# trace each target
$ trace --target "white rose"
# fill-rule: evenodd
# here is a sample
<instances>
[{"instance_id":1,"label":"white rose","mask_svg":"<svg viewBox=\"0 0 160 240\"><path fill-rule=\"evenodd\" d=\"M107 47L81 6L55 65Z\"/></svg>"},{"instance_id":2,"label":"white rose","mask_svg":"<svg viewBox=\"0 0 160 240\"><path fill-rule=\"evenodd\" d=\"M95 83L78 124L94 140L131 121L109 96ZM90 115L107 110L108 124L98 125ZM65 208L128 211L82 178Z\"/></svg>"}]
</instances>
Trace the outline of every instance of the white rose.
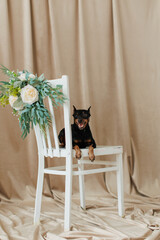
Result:
<instances>
[{"instance_id":1,"label":"white rose","mask_svg":"<svg viewBox=\"0 0 160 240\"><path fill-rule=\"evenodd\" d=\"M23 73L17 78L21 80L21 81L25 81L26 79L25 75L27 74Z\"/></svg>"},{"instance_id":2,"label":"white rose","mask_svg":"<svg viewBox=\"0 0 160 240\"><path fill-rule=\"evenodd\" d=\"M16 110L22 110L23 108L23 106L19 107L13 107L14 102L18 99L18 96L16 96L10 95L9 98L9 102L12 108L14 108Z\"/></svg>"},{"instance_id":3,"label":"white rose","mask_svg":"<svg viewBox=\"0 0 160 240\"><path fill-rule=\"evenodd\" d=\"M28 84L29 85L26 85L23 89L22 87L21 93L21 97L23 102L31 105L32 104L37 101L38 101L38 94L39 94L37 90L37 89L32 86Z\"/></svg>"},{"instance_id":4,"label":"white rose","mask_svg":"<svg viewBox=\"0 0 160 240\"><path fill-rule=\"evenodd\" d=\"M33 74L29 74L29 78L31 79L35 79L35 75Z\"/></svg>"}]
</instances>

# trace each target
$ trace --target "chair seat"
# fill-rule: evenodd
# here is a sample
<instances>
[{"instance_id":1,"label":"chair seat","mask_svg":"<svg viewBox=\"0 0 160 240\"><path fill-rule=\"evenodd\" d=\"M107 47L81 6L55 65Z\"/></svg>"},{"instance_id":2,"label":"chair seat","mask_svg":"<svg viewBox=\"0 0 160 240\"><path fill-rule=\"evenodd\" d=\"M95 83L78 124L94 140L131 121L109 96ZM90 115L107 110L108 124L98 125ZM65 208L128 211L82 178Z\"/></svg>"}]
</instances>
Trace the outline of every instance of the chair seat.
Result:
<instances>
[{"instance_id":1,"label":"chair seat","mask_svg":"<svg viewBox=\"0 0 160 240\"><path fill-rule=\"evenodd\" d=\"M73 170L72 175L77 175L84 174L82 175L88 174L99 173L113 171L117 171L117 162L103 160L93 161L93 162L88 159L86 160L83 159L83 157L88 157L88 148L81 148L82 158L78 160L78 164L72 164L72 167L73 169L79 167L79 164L88 164L95 165L100 164L106 166L102 168L95 169L83 170L80 174L79 170ZM123 152L123 147L121 146L97 146L94 150L95 157L96 156L111 155L122 154ZM45 174L51 174L62 175L66 175L66 166L64 165L65 166L60 166L45 168L44 171ZM51 157L64 157L67 155L66 148L60 148L60 150L58 153L53 147L53 152L51 153L55 155ZM74 158L75 156L75 150L73 148L72 152Z\"/></svg>"},{"instance_id":2,"label":"chair seat","mask_svg":"<svg viewBox=\"0 0 160 240\"><path fill-rule=\"evenodd\" d=\"M106 155L119 154L123 153L123 147L121 146L97 146L94 150L94 152L95 156ZM46 156L44 157L66 157L67 151L66 153L66 148L61 148L58 150L54 148L52 148L52 151L48 149L47 149L46 153L42 153ZM88 148L81 148L82 157L87 157L88 155ZM75 157L75 151L73 148L72 152L72 156Z\"/></svg>"}]
</instances>

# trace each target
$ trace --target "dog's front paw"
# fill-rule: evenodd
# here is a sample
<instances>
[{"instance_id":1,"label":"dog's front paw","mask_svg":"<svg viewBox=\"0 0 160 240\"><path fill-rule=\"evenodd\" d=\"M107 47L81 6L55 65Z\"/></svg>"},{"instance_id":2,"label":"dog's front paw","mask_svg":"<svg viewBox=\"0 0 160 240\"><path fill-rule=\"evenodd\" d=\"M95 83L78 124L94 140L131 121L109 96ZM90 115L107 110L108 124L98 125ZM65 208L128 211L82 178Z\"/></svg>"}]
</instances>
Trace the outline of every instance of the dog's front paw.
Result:
<instances>
[{"instance_id":1,"label":"dog's front paw","mask_svg":"<svg viewBox=\"0 0 160 240\"><path fill-rule=\"evenodd\" d=\"M89 156L89 160L91 160L93 162L95 160L95 156L94 153L90 153Z\"/></svg>"},{"instance_id":2,"label":"dog's front paw","mask_svg":"<svg viewBox=\"0 0 160 240\"><path fill-rule=\"evenodd\" d=\"M81 150L77 150L79 151L76 151L76 155L75 155L77 159L80 159L81 157Z\"/></svg>"},{"instance_id":3,"label":"dog's front paw","mask_svg":"<svg viewBox=\"0 0 160 240\"><path fill-rule=\"evenodd\" d=\"M89 153L88 151L89 159L93 162L95 160L94 149L92 145L90 146L89 147Z\"/></svg>"},{"instance_id":4,"label":"dog's front paw","mask_svg":"<svg viewBox=\"0 0 160 240\"><path fill-rule=\"evenodd\" d=\"M81 151L79 147L77 146L79 145L75 145L74 148L76 152L75 155L76 158L79 159L81 158Z\"/></svg>"}]
</instances>

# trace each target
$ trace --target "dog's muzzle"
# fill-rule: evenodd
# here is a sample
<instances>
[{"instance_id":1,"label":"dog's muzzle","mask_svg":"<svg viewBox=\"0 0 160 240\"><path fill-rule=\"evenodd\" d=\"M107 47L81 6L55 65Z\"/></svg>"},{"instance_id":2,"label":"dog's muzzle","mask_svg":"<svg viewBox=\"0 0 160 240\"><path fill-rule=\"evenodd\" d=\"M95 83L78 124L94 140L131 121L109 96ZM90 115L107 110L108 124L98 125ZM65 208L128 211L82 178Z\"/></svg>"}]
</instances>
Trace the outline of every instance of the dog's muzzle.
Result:
<instances>
[{"instance_id":1,"label":"dog's muzzle","mask_svg":"<svg viewBox=\"0 0 160 240\"><path fill-rule=\"evenodd\" d=\"M79 129L82 130L86 127L86 122L82 119L78 119L77 124Z\"/></svg>"}]
</instances>

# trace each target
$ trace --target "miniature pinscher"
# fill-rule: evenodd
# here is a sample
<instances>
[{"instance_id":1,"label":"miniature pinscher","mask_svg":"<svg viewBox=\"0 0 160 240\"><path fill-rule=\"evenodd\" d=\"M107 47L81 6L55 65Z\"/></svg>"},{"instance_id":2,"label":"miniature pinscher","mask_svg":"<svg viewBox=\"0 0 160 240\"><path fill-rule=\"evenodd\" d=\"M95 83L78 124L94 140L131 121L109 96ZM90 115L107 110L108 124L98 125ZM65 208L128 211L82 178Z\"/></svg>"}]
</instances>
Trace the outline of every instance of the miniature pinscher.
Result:
<instances>
[{"instance_id":1,"label":"miniature pinscher","mask_svg":"<svg viewBox=\"0 0 160 240\"><path fill-rule=\"evenodd\" d=\"M94 149L96 146L95 140L93 139L91 131L89 125L90 113L90 109L91 107L88 108L88 110L77 110L74 105L73 108L73 110L74 124L71 125L72 135L72 145L76 152L76 158L79 159L81 158L81 152L80 148L84 148L89 147L89 153L88 151L89 158L92 162L93 161L95 160ZM65 129L63 128L60 132L58 137L62 147L66 146L65 145Z\"/></svg>"}]
</instances>

